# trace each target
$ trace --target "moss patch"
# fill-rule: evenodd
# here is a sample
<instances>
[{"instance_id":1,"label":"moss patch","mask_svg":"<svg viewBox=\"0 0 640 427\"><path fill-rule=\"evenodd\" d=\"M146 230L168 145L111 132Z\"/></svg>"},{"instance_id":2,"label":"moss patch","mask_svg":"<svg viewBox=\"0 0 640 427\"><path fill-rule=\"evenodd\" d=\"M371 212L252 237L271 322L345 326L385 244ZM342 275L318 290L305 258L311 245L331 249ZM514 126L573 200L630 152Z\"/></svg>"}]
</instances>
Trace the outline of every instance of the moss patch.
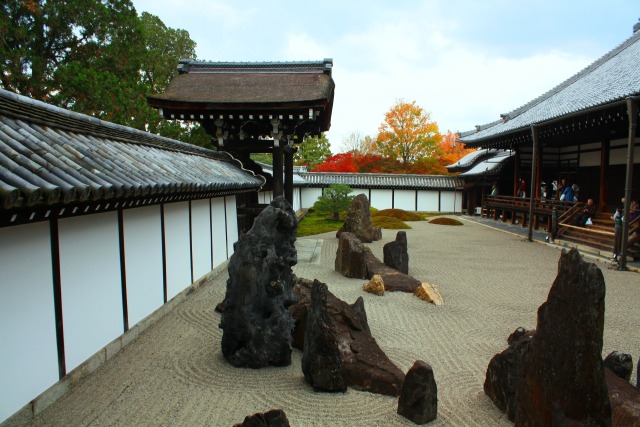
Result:
<instances>
[{"instance_id":1,"label":"moss patch","mask_svg":"<svg viewBox=\"0 0 640 427\"><path fill-rule=\"evenodd\" d=\"M326 216L326 214L322 214L310 209L306 215L299 221L296 236L301 237L335 231L339 230L343 223L343 221L336 221L331 218Z\"/></svg>"},{"instance_id":2,"label":"moss patch","mask_svg":"<svg viewBox=\"0 0 640 427\"><path fill-rule=\"evenodd\" d=\"M379 211L372 215L373 218L378 216L395 218L401 221L420 221L424 218L422 216L416 213L410 212L400 209L385 209Z\"/></svg>"},{"instance_id":3,"label":"moss patch","mask_svg":"<svg viewBox=\"0 0 640 427\"><path fill-rule=\"evenodd\" d=\"M374 227L380 227L384 229L411 229L411 227L402 221L397 218L377 215L371 219Z\"/></svg>"},{"instance_id":4,"label":"moss patch","mask_svg":"<svg viewBox=\"0 0 640 427\"><path fill-rule=\"evenodd\" d=\"M457 226L462 225L464 224L460 221L452 218L444 217L440 217L432 219L428 222L432 224L445 225L450 225Z\"/></svg>"}]
</instances>

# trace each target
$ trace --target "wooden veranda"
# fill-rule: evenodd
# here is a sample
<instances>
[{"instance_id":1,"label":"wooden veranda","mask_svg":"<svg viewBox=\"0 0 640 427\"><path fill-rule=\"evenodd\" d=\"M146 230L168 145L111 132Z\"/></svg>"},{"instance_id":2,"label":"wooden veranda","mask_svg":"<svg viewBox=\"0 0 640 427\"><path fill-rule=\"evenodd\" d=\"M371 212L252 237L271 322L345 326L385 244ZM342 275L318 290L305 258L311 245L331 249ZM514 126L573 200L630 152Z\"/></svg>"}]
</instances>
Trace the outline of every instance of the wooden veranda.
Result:
<instances>
[{"instance_id":1,"label":"wooden veranda","mask_svg":"<svg viewBox=\"0 0 640 427\"><path fill-rule=\"evenodd\" d=\"M471 148L498 149L514 151L513 176L500 176L508 188L502 188L499 198L483 198L482 207L494 215L503 211L502 219L523 218L522 224L528 225L530 241L533 228L543 221L552 229L554 207L556 214L554 236L567 238L577 233L570 220L581 207L581 203L567 204L542 198L541 183L566 178L569 185L576 183L580 188L580 202L593 197L599 213L596 220L603 223L601 228L594 226L577 231L594 247L602 239L613 251L613 244L607 243L614 231L614 225L606 223L624 196L625 200L620 269L626 268L627 250L637 243L637 222L629 223L630 202L640 197L633 177L640 175L640 152L637 147L640 94L640 68L637 61L640 56L640 31L635 31L631 37L579 73L525 105L506 114L501 114L499 120L461 134L458 139ZM526 199L515 198L520 180L526 180Z\"/></svg>"}]
</instances>

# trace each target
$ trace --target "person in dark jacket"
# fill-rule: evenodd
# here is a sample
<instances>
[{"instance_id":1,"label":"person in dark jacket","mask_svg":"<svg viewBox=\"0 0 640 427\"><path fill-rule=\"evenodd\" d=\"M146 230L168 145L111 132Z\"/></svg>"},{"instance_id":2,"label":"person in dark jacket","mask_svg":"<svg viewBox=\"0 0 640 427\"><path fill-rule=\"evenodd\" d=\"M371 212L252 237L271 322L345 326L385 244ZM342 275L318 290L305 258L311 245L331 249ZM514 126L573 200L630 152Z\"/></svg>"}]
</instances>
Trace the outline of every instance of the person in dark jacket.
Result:
<instances>
[{"instance_id":1,"label":"person in dark jacket","mask_svg":"<svg viewBox=\"0 0 640 427\"><path fill-rule=\"evenodd\" d=\"M595 216L596 210L596 206L594 202L593 198L589 198L582 212L576 219L576 225L583 227L587 224L587 221Z\"/></svg>"}]
</instances>

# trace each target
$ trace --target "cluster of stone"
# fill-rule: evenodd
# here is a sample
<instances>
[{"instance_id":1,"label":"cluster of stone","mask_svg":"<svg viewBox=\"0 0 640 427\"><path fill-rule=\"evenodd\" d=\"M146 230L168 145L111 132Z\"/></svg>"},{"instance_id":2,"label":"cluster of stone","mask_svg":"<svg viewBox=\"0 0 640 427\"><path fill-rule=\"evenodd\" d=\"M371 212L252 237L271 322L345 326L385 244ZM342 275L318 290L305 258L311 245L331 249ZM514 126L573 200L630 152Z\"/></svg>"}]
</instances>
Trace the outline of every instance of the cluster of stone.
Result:
<instances>
[{"instance_id":1,"label":"cluster of stone","mask_svg":"<svg viewBox=\"0 0 640 427\"><path fill-rule=\"evenodd\" d=\"M261 368L267 366L287 366L291 362L293 319L287 308L296 300L293 291L295 277L291 267L297 263L297 253L294 245L296 238L297 220L290 204L282 197L277 197L255 220L251 229L234 244L234 253L229 260L228 269L229 275L220 326L223 331L221 350L227 361L237 367Z\"/></svg>"},{"instance_id":2,"label":"cluster of stone","mask_svg":"<svg viewBox=\"0 0 640 427\"><path fill-rule=\"evenodd\" d=\"M354 234L363 242L370 243L381 239L381 231L380 227L373 227L370 210L370 206L368 198L363 194L358 194L352 201L343 225L335 236L339 238L342 233L346 232L350 232Z\"/></svg>"},{"instance_id":3,"label":"cluster of stone","mask_svg":"<svg viewBox=\"0 0 640 427\"><path fill-rule=\"evenodd\" d=\"M353 233L345 232L340 235L339 240L335 263L335 270L344 276L349 278L370 279L375 275L379 275L383 279L385 291L400 291L414 293L421 284L420 281L412 277L386 265L375 256L368 247L363 244Z\"/></svg>"},{"instance_id":4,"label":"cluster of stone","mask_svg":"<svg viewBox=\"0 0 640 427\"><path fill-rule=\"evenodd\" d=\"M558 264L558 274L549 292L547 301L539 307L536 330L530 331L520 327L508 338L508 348L492 358L487 369L484 390L494 403L518 426L579 425L640 425L640 392L627 382L633 366L629 356L614 351L604 362L602 358L605 300L605 286L603 274L596 265L584 261L576 249L567 252L563 251ZM606 366L614 368L618 375Z\"/></svg>"},{"instance_id":5,"label":"cluster of stone","mask_svg":"<svg viewBox=\"0 0 640 427\"><path fill-rule=\"evenodd\" d=\"M356 389L384 395L398 396L404 377L403 372L389 359L371 334L362 297L358 298L352 305L341 300L323 287L321 292L326 294L326 303L323 302L324 297L313 299L312 292L315 281L298 278L294 290L299 300L289 308L295 322L293 337L293 345L301 350L309 352L310 348L306 343L307 333L310 323L309 319L313 312L325 311L332 322L325 321L326 329L321 333L336 336L343 373L342 377L346 380L347 386ZM333 379L335 364L327 364L329 373L315 374L315 378L327 377ZM312 359L317 356L310 354L303 354L303 358ZM325 314L313 314L316 318L325 316ZM324 355L320 359L328 360L328 356ZM321 288L320 284L314 287Z\"/></svg>"}]
</instances>

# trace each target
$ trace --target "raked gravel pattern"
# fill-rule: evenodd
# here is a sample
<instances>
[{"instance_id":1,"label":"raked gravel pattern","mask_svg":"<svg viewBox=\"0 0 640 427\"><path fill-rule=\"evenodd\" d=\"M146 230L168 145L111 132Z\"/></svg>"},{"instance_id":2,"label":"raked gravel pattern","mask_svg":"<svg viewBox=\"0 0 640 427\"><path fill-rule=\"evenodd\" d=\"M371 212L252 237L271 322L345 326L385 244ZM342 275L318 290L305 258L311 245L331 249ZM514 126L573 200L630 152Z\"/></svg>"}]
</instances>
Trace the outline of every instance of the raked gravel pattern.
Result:
<instances>
[{"instance_id":1,"label":"raked gravel pattern","mask_svg":"<svg viewBox=\"0 0 640 427\"><path fill-rule=\"evenodd\" d=\"M333 270L337 241L333 232L307 238L322 240L321 252L312 263L302 262L293 268L296 275L325 282L336 296L350 303L363 296L371 332L389 358L405 372L420 358L433 367L438 389L438 417L430 426L508 426L512 425L482 391L486 368L492 356L506 348L506 338L518 326L535 328L537 308L544 302L557 271L560 250L550 245L525 241L519 236L494 230L475 222L463 220L464 226L433 225L425 221L410 223L413 229L407 231L410 274L417 279L438 285L446 304L438 308L406 293L367 294L360 289L365 280L344 278ZM218 327L220 316L213 308L224 298L227 275L224 269L86 379L37 417L32 426L90 425L141 425L228 426L242 422L245 416L275 408L284 409L292 426L410 426L415 424L396 414L398 399L349 389L346 393L316 393L305 383L301 369L301 351L293 350L291 365L283 368L237 369L225 362L220 349L222 332ZM638 273L610 270L600 264L607 286L603 357L614 349L631 354L635 363L640 355L640 277ZM383 239L368 245L381 260L384 243L395 240L396 230L383 230Z\"/></svg>"}]
</instances>

